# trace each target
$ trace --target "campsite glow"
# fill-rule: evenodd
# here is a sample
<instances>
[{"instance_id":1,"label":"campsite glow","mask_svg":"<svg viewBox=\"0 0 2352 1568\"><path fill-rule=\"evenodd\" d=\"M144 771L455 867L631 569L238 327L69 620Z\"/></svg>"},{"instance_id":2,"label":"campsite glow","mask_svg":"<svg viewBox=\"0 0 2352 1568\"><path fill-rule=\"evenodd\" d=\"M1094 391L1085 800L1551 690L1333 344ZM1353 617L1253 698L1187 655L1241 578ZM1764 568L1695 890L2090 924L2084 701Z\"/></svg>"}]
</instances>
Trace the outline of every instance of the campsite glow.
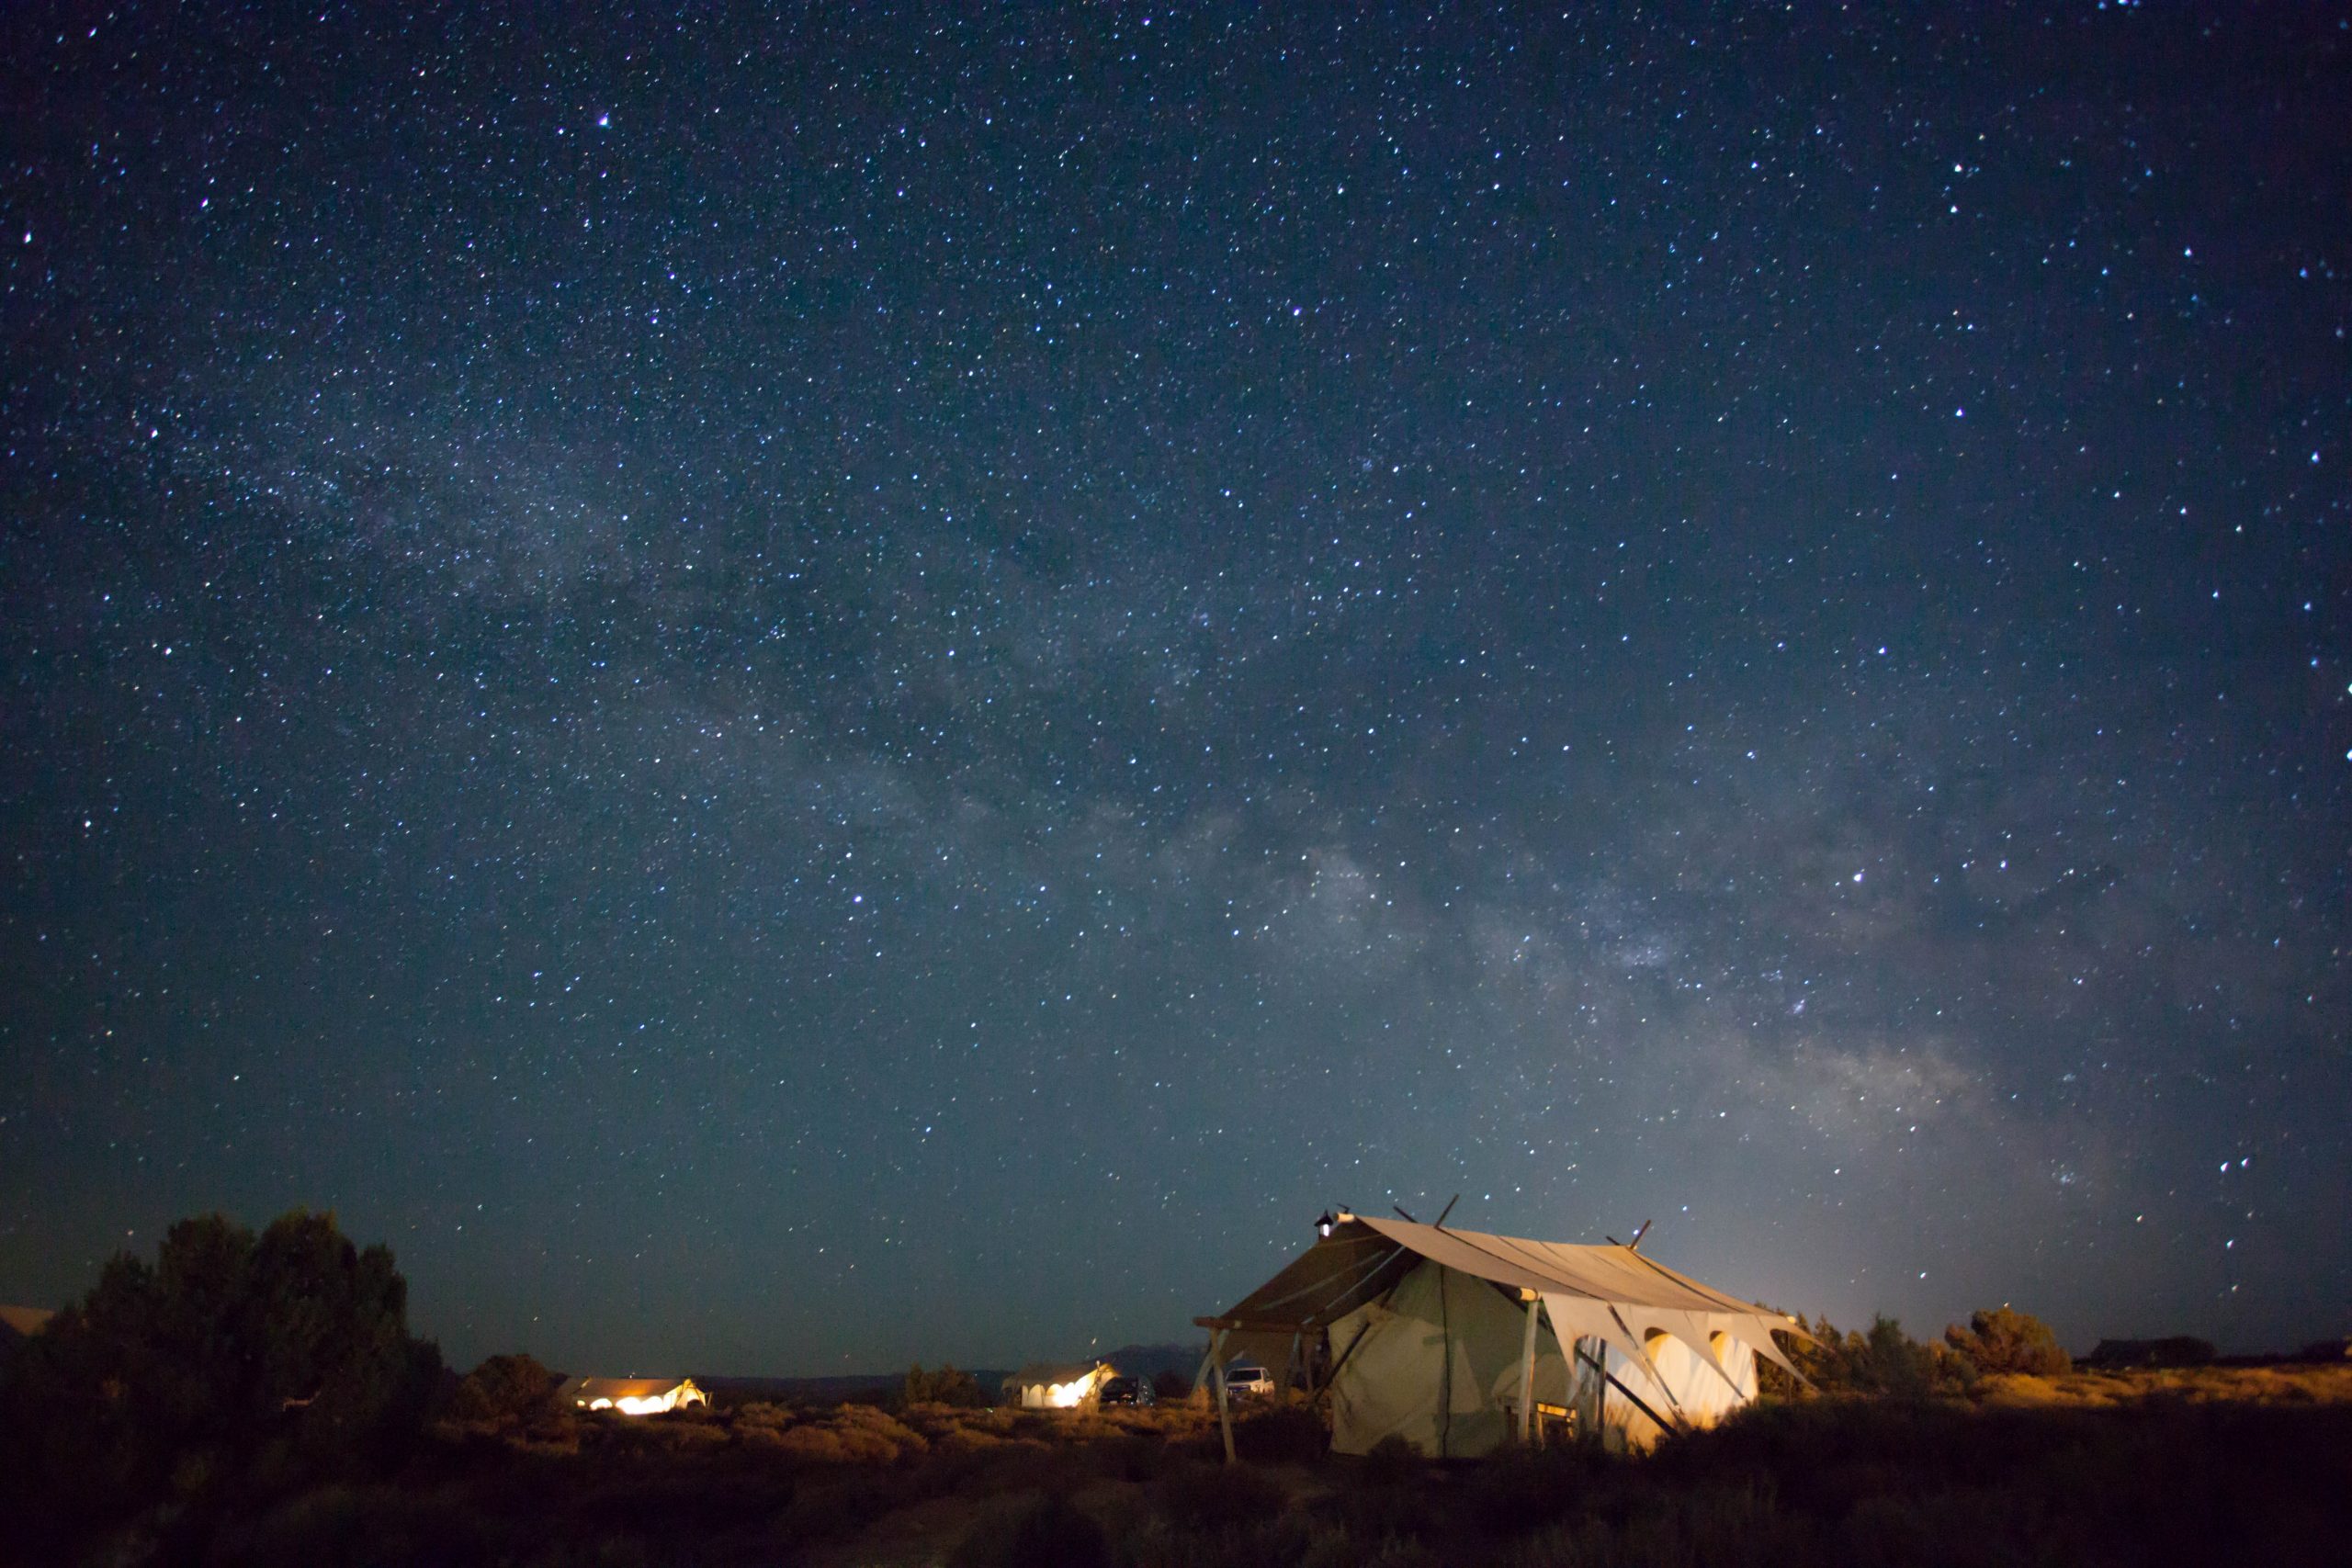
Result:
<instances>
[{"instance_id":1,"label":"campsite glow","mask_svg":"<svg viewBox=\"0 0 2352 1568\"><path fill-rule=\"evenodd\" d=\"M666 1384L660 1380L617 1380L577 1379L576 1407L594 1411L611 1410L622 1416L638 1416L660 1414L697 1404L708 1405L707 1395L688 1378ZM633 1384L637 1388L650 1392L623 1393L613 1385L617 1382L623 1389Z\"/></svg>"},{"instance_id":2,"label":"campsite glow","mask_svg":"<svg viewBox=\"0 0 2352 1568\"><path fill-rule=\"evenodd\" d=\"M1048 1385L1046 1404L1055 1408L1074 1408L1081 1404L1094 1382L1091 1373L1086 1377L1069 1382Z\"/></svg>"}]
</instances>

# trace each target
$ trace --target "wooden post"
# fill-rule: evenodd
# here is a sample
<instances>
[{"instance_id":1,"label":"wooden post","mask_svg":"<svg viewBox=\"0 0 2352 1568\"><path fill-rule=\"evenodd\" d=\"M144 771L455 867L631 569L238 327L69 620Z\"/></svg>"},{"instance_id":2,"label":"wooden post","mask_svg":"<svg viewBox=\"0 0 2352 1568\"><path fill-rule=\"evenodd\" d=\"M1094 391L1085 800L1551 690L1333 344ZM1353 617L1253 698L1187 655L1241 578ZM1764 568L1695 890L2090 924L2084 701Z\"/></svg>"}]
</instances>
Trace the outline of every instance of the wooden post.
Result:
<instances>
[{"instance_id":1,"label":"wooden post","mask_svg":"<svg viewBox=\"0 0 2352 1568\"><path fill-rule=\"evenodd\" d=\"M1538 1331L1538 1317L1542 1304L1540 1295L1532 1294L1526 1305L1526 1320L1522 1344L1519 1440L1521 1447L1531 1446L1533 1432L1534 1395L1532 1382Z\"/></svg>"},{"instance_id":2,"label":"wooden post","mask_svg":"<svg viewBox=\"0 0 2352 1568\"><path fill-rule=\"evenodd\" d=\"M1232 1403L1226 1393L1226 1361L1219 1356L1214 1376L1216 1380L1216 1423L1226 1436L1226 1463L1236 1464L1238 1456L1232 1452ZM1221 1343L1226 1336L1217 1336Z\"/></svg>"},{"instance_id":3,"label":"wooden post","mask_svg":"<svg viewBox=\"0 0 2352 1568\"><path fill-rule=\"evenodd\" d=\"M1228 1465L1238 1462L1232 1429L1225 1365L1221 1353L1228 1331L1219 1329L1212 1345L1212 1374L1214 1378L1226 1461Z\"/></svg>"}]
</instances>

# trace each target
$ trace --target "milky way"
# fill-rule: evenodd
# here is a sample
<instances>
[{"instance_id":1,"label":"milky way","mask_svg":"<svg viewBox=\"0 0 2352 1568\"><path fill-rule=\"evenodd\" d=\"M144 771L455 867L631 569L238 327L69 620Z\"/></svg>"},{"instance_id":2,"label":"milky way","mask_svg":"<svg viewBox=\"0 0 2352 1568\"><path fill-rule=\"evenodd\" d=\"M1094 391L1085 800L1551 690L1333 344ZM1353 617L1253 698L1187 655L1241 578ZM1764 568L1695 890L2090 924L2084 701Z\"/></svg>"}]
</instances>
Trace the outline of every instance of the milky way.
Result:
<instances>
[{"instance_id":1,"label":"milky way","mask_svg":"<svg viewBox=\"0 0 2352 1568\"><path fill-rule=\"evenodd\" d=\"M843 6L757 20L347 6L224 17L8 8L1 191L0 1298L58 1304L182 1213L322 1206L399 1252L420 1323L458 1360L522 1347L564 1367L789 1372L1018 1358L1178 1336L1261 1278L1332 1203L1583 1242L1651 1220L1661 1257L1743 1295L1916 1329L2012 1300L2067 1337L2190 1331L2252 1347L2338 1331L2352 1288L2352 40L2336 8L2059 6L1814 17L1690 8L1565 22L1466 10L1417 24L1171 7L967 20Z\"/></svg>"}]
</instances>

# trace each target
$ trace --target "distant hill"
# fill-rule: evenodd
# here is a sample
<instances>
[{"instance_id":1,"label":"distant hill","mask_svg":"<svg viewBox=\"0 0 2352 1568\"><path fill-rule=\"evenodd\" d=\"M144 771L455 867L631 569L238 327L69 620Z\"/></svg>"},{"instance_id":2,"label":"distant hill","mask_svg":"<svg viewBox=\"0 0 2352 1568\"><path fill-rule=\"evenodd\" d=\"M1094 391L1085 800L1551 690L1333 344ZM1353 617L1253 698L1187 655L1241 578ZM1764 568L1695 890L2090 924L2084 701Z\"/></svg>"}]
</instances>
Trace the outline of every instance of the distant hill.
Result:
<instances>
[{"instance_id":1,"label":"distant hill","mask_svg":"<svg viewBox=\"0 0 2352 1568\"><path fill-rule=\"evenodd\" d=\"M728 1404L769 1401L807 1404L876 1402L896 1395L903 1386L904 1369L891 1371L809 1377L764 1377L694 1373L694 1381L715 1398ZM1125 1375L1150 1379L1170 1371L1189 1378L1197 1371L1204 1348L1174 1343L1148 1345L1130 1344L1113 1350L1091 1353L1093 1359L1110 1362ZM1013 1369L967 1369L991 1401ZM1067 1357L1071 1362L1089 1359L1089 1353Z\"/></svg>"},{"instance_id":2,"label":"distant hill","mask_svg":"<svg viewBox=\"0 0 2352 1568\"><path fill-rule=\"evenodd\" d=\"M881 1373L790 1378L693 1374L695 1382L716 1398L729 1404L765 1401L808 1404L873 1403L899 1394L904 1384L905 1370ZM969 1368L984 1393L992 1400L1008 1371Z\"/></svg>"},{"instance_id":3,"label":"distant hill","mask_svg":"<svg viewBox=\"0 0 2352 1568\"><path fill-rule=\"evenodd\" d=\"M1174 1372L1189 1379L1197 1371L1205 1349L1205 1346L1163 1343L1153 1345L1129 1345L1100 1354L1098 1359L1110 1362L1125 1375L1151 1378L1165 1372Z\"/></svg>"}]
</instances>

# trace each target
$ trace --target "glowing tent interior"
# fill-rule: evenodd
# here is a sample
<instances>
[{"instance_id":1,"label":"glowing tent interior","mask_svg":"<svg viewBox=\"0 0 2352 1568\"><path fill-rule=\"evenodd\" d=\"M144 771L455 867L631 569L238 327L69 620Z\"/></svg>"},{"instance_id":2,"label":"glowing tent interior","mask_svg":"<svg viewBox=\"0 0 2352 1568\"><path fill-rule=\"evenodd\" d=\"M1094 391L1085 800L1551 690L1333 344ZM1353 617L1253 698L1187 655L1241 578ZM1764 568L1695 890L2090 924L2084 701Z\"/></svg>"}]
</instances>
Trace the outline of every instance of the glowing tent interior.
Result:
<instances>
[{"instance_id":1,"label":"glowing tent interior","mask_svg":"<svg viewBox=\"0 0 2352 1568\"><path fill-rule=\"evenodd\" d=\"M1004 1402L1028 1408L1075 1408L1099 1398L1102 1384L1119 1374L1108 1362L1082 1361L1072 1363L1032 1362L1003 1380Z\"/></svg>"},{"instance_id":2,"label":"glowing tent interior","mask_svg":"<svg viewBox=\"0 0 2352 1568\"><path fill-rule=\"evenodd\" d=\"M1789 1317L1713 1290L1627 1247L1555 1244L1409 1222L1340 1214L1325 1236L1225 1314L1194 1320L1213 1336L1198 1381L1214 1378L1232 1453L1223 1369L1238 1356L1261 1361L1282 1379L1330 1393L1334 1451L1361 1454L1392 1435L1430 1457L1476 1457L1536 1436L1537 1422L1564 1423L1613 1446L1647 1448L1666 1433L1710 1425L1756 1395L1758 1354L1793 1371L1772 1332L1803 1333Z\"/></svg>"},{"instance_id":3,"label":"glowing tent interior","mask_svg":"<svg viewBox=\"0 0 2352 1568\"><path fill-rule=\"evenodd\" d=\"M581 1377L568 1381L559 1395L578 1408L593 1410L611 1409L628 1416L657 1414L694 1404L708 1404L708 1397L690 1378L622 1379Z\"/></svg>"}]
</instances>

